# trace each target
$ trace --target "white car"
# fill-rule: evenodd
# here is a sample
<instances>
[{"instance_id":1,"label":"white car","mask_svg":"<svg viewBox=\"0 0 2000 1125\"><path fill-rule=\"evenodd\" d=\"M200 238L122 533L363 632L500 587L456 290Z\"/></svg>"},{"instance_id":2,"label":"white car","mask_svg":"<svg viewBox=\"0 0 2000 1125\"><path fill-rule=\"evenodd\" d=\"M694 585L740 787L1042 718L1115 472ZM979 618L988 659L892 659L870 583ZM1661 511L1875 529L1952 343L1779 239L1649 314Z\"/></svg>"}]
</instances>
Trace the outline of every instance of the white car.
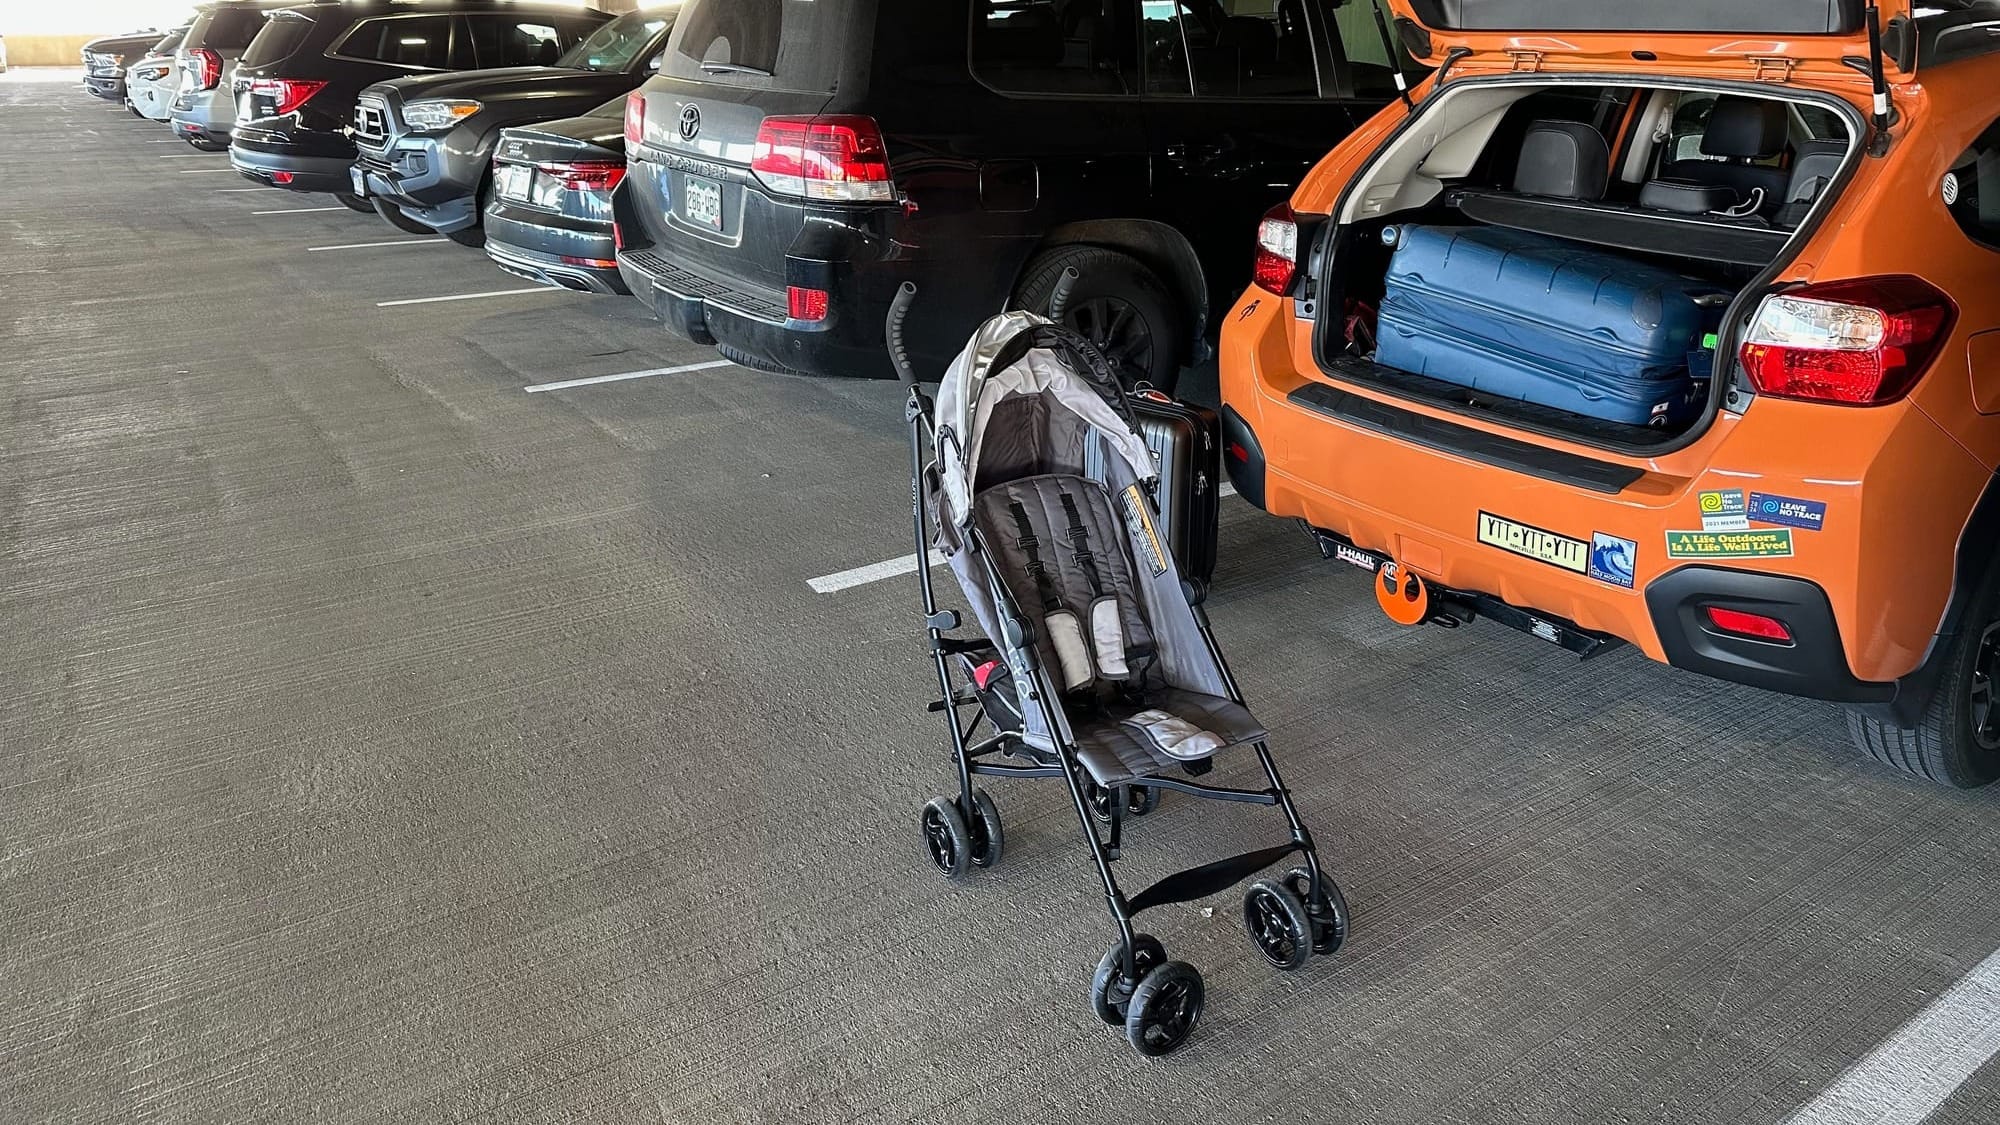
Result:
<instances>
[{"instance_id":1,"label":"white car","mask_svg":"<svg viewBox=\"0 0 2000 1125\"><path fill-rule=\"evenodd\" d=\"M126 71L126 101L135 113L150 120L167 121L178 83L175 53L187 29L183 27L172 31Z\"/></svg>"}]
</instances>

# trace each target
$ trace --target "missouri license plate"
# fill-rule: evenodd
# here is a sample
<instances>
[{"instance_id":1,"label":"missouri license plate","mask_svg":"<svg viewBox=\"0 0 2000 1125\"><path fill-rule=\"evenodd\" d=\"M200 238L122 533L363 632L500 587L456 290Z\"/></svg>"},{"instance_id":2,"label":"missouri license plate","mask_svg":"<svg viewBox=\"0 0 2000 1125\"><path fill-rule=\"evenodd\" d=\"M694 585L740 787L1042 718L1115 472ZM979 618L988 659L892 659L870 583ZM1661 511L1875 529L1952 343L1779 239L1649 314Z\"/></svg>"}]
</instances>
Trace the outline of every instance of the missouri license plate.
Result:
<instances>
[{"instance_id":1,"label":"missouri license plate","mask_svg":"<svg viewBox=\"0 0 2000 1125\"><path fill-rule=\"evenodd\" d=\"M1482 511L1478 516L1478 540L1486 545L1580 574L1587 573L1590 552L1589 543L1496 516Z\"/></svg>"},{"instance_id":2,"label":"missouri license plate","mask_svg":"<svg viewBox=\"0 0 2000 1125\"><path fill-rule=\"evenodd\" d=\"M683 214L690 223L718 230L723 227L721 192L720 185L713 181L694 177L682 177Z\"/></svg>"}]
</instances>

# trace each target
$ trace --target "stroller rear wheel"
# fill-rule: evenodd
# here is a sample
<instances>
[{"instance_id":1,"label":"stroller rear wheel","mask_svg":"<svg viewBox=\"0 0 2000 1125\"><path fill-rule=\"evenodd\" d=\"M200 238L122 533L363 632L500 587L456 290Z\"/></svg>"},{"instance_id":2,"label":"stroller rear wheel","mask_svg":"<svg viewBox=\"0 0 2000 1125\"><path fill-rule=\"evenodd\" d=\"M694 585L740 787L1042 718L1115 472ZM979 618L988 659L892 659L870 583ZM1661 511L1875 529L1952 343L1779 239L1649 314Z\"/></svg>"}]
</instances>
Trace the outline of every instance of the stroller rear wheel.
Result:
<instances>
[{"instance_id":1,"label":"stroller rear wheel","mask_svg":"<svg viewBox=\"0 0 2000 1125\"><path fill-rule=\"evenodd\" d=\"M1123 971L1124 943L1114 944L1103 957L1093 977L1091 997L1093 1007L1101 1020L1114 1027L1125 1024L1130 1002L1138 983L1150 972L1167 961L1165 949L1157 939L1147 934L1135 934L1132 943L1135 971L1128 976Z\"/></svg>"},{"instance_id":2,"label":"stroller rear wheel","mask_svg":"<svg viewBox=\"0 0 2000 1125\"><path fill-rule=\"evenodd\" d=\"M968 826L973 839L971 861L976 867L989 868L997 865L1003 853L1004 839L1001 818L993 801L983 789L975 789L974 794L977 822Z\"/></svg>"},{"instance_id":3,"label":"stroller rear wheel","mask_svg":"<svg viewBox=\"0 0 2000 1125\"><path fill-rule=\"evenodd\" d=\"M1198 1022L1204 1008L1205 990L1201 976L1193 966L1183 962L1171 961L1157 967L1141 980L1130 1001L1125 1024L1128 1040L1141 1053L1149 1057L1171 1053L1185 1042Z\"/></svg>"},{"instance_id":4,"label":"stroller rear wheel","mask_svg":"<svg viewBox=\"0 0 2000 1125\"><path fill-rule=\"evenodd\" d=\"M1349 908L1338 883L1322 874L1322 881L1328 901L1315 909L1311 894L1311 873L1306 867L1300 866L1289 870L1282 881L1307 905L1308 914L1313 923L1312 952L1328 956L1341 948L1348 933Z\"/></svg>"},{"instance_id":5,"label":"stroller rear wheel","mask_svg":"<svg viewBox=\"0 0 2000 1125\"><path fill-rule=\"evenodd\" d=\"M1153 811L1158 806L1159 794L1157 787L1134 785L1121 787L1126 796L1125 813L1130 816L1143 816ZM1100 786L1086 778L1086 800L1095 818L1101 823L1109 824L1112 820L1113 802L1119 789Z\"/></svg>"},{"instance_id":6,"label":"stroller rear wheel","mask_svg":"<svg viewBox=\"0 0 2000 1125\"><path fill-rule=\"evenodd\" d=\"M933 862L947 877L960 878L973 862L974 851L968 827L955 802L948 797L937 797L926 804L921 817L921 827L926 847Z\"/></svg>"},{"instance_id":7,"label":"stroller rear wheel","mask_svg":"<svg viewBox=\"0 0 2000 1125\"><path fill-rule=\"evenodd\" d=\"M1312 954L1315 934L1304 898L1285 882L1259 881L1251 885L1245 893L1243 908L1246 929L1253 942L1273 966L1281 970L1290 971L1302 966Z\"/></svg>"}]
</instances>

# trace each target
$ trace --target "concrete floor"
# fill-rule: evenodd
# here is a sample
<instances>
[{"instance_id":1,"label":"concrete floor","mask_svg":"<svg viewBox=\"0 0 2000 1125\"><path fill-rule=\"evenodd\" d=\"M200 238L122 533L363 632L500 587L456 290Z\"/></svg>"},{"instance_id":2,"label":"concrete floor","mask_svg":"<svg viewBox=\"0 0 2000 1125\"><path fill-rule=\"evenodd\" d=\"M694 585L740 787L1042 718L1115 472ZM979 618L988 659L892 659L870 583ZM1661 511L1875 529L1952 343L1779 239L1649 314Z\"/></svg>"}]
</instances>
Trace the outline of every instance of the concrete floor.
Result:
<instances>
[{"instance_id":1,"label":"concrete floor","mask_svg":"<svg viewBox=\"0 0 2000 1125\"><path fill-rule=\"evenodd\" d=\"M1229 501L1213 616L1355 912L1348 949L1290 976L1269 971L1244 940L1233 895L1148 916L1145 926L1207 975L1211 1007L1197 1039L1171 1060L1142 1060L1087 1010L1087 979L1111 935L1064 796L1049 785L991 785L1007 823L1007 861L963 886L945 886L918 851L916 811L947 779L909 577L818 595L807 579L908 553L900 397L888 384L807 381L723 368L528 395L527 384L712 360L664 333L634 301L545 292L382 308L385 301L520 288L476 252L442 244L308 250L409 237L348 210L258 215L334 202L259 190L112 105L10 74L0 90L0 836L0 1122L1286 1121L1743 1123L1783 1119L1998 947L1995 798L1920 787L1855 759L1832 709L1691 677L1620 652L1586 663L1503 628L1402 632L1381 618L1357 573L1321 563L1292 527ZM1169 798L1128 849L1132 881L1281 830L1266 811ZM1931 1119L1970 1125L2000 1120L2000 1081L1982 1068Z\"/></svg>"}]
</instances>

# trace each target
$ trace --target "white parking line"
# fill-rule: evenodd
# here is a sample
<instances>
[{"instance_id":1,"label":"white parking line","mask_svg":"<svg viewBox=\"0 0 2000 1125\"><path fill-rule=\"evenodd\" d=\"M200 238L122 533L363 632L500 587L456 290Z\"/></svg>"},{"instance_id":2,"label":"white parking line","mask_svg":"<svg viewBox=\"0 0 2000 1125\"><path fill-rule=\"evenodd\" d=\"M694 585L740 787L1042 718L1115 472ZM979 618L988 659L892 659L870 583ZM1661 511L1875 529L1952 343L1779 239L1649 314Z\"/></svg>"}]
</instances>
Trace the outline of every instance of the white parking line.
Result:
<instances>
[{"instance_id":1,"label":"white parking line","mask_svg":"<svg viewBox=\"0 0 2000 1125\"><path fill-rule=\"evenodd\" d=\"M917 554L912 554L808 580L809 587L820 594L831 593L897 576L914 573L917 567ZM944 563L944 557L933 549L928 554L929 566L936 566Z\"/></svg>"},{"instance_id":2,"label":"white parking line","mask_svg":"<svg viewBox=\"0 0 2000 1125\"><path fill-rule=\"evenodd\" d=\"M524 386L523 390L528 393L537 393L591 385L733 366L730 360L718 360L679 366L659 368Z\"/></svg>"},{"instance_id":3,"label":"white parking line","mask_svg":"<svg viewBox=\"0 0 2000 1125\"><path fill-rule=\"evenodd\" d=\"M330 207L323 207L271 210L252 211L252 216L281 215L308 213L317 213L335 211L344 211L351 210L343 205L338 205Z\"/></svg>"},{"instance_id":4,"label":"white parking line","mask_svg":"<svg viewBox=\"0 0 2000 1125\"><path fill-rule=\"evenodd\" d=\"M467 300L501 296L540 293L563 293L569 291L553 286L536 286L536 287L506 290L387 301L376 303L378 308Z\"/></svg>"},{"instance_id":5,"label":"white parking line","mask_svg":"<svg viewBox=\"0 0 2000 1125\"><path fill-rule=\"evenodd\" d=\"M448 245L448 240L441 238L416 238L418 239L392 240L322 246L308 247L306 252L316 252L335 251L376 247L388 247L418 245Z\"/></svg>"},{"instance_id":6,"label":"white parking line","mask_svg":"<svg viewBox=\"0 0 2000 1125\"><path fill-rule=\"evenodd\" d=\"M1855 1063L1818 1097L1785 1119L1783 1125L1916 1125L1938 1109L1954 1091L2000 1051L2000 952L1996 952L1930 1003L1867 1056Z\"/></svg>"}]
</instances>

